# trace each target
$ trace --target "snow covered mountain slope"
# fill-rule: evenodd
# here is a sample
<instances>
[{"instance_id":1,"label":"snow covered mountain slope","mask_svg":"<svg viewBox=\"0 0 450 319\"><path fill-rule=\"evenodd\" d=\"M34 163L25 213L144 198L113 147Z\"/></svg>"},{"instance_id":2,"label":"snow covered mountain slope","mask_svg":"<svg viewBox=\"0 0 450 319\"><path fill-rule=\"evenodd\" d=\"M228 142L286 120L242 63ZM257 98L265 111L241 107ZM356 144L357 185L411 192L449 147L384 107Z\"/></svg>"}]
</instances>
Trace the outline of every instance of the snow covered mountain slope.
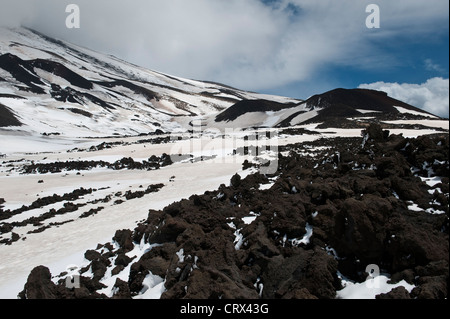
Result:
<instances>
[{"instance_id":1,"label":"snow covered mountain slope","mask_svg":"<svg viewBox=\"0 0 450 319\"><path fill-rule=\"evenodd\" d=\"M71 137L130 135L152 132L158 129L171 132L183 129L183 123L190 123L186 117L204 116L217 113L244 99L266 99L283 103L299 102L292 99L242 91L220 84L184 79L145 69L118 59L112 56L99 53L61 41L50 38L35 31L23 28L13 29L1 28L0 33L0 101L1 127L31 133L59 135Z\"/></svg>"},{"instance_id":2,"label":"snow covered mountain slope","mask_svg":"<svg viewBox=\"0 0 450 319\"><path fill-rule=\"evenodd\" d=\"M305 101L284 97L248 92L211 82L191 80L152 71L126 62L109 55L99 53L49 37L27 28L8 29L2 28L0 32L0 130L39 135L53 135L70 138L77 137L124 136L152 133L158 130L165 132L180 132L190 130L193 119L202 119L202 126L219 129L230 128L246 129L253 127L285 127L313 123L321 123L322 127L361 127L360 118L370 117L382 121L433 119L439 118L415 107L389 97L383 92L360 89L338 89L313 96Z\"/></svg>"}]
</instances>

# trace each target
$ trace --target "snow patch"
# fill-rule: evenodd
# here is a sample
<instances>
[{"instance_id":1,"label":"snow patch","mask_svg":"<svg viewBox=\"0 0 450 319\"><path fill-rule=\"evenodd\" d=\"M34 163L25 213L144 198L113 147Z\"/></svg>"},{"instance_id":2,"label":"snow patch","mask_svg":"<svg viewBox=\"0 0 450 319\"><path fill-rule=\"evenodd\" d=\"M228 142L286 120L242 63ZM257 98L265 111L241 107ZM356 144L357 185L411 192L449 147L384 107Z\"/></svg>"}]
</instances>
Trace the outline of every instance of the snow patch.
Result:
<instances>
[{"instance_id":1,"label":"snow patch","mask_svg":"<svg viewBox=\"0 0 450 319\"><path fill-rule=\"evenodd\" d=\"M410 284L403 280L395 284L389 283L389 276L385 274L382 274L373 278L369 277L365 282L359 283L350 280L338 272L338 276L341 280L341 282L344 287L342 290L337 291L336 297L340 299L375 299L376 295L389 292L393 289L397 287L402 286L410 293L416 286Z\"/></svg>"},{"instance_id":2,"label":"snow patch","mask_svg":"<svg viewBox=\"0 0 450 319\"><path fill-rule=\"evenodd\" d=\"M373 110L361 109L357 109L355 110L363 114L372 113L383 113L380 111Z\"/></svg>"},{"instance_id":3,"label":"snow patch","mask_svg":"<svg viewBox=\"0 0 450 319\"><path fill-rule=\"evenodd\" d=\"M261 215L259 214L257 214L253 212L250 212L250 216L243 217L241 218L244 223L248 225L249 224L250 224L255 220L256 220L257 217Z\"/></svg>"},{"instance_id":4,"label":"snow patch","mask_svg":"<svg viewBox=\"0 0 450 319\"><path fill-rule=\"evenodd\" d=\"M159 276L155 275L154 275L150 272L149 272L142 282L143 287L138 296L133 297L133 299L160 299L162 294L166 291L166 289L164 285L165 284L165 280Z\"/></svg>"},{"instance_id":5,"label":"snow patch","mask_svg":"<svg viewBox=\"0 0 450 319\"><path fill-rule=\"evenodd\" d=\"M398 106L394 106L394 108L396 108L398 112L403 113L407 113L409 114L423 116L432 118L436 118L438 117L424 112L421 112L407 109L403 107Z\"/></svg>"}]
</instances>

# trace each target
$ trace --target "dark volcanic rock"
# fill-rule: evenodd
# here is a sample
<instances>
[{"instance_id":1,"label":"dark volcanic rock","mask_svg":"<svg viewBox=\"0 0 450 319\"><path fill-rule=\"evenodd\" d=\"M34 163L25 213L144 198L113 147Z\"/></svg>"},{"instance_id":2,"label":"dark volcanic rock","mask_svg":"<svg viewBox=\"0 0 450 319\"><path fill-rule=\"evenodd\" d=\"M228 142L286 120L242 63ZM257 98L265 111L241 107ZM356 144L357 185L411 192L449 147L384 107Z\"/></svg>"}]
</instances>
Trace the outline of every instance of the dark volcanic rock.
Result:
<instances>
[{"instance_id":1,"label":"dark volcanic rock","mask_svg":"<svg viewBox=\"0 0 450 319\"><path fill-rule=\"evenodd\" d=\"M21 126L22 124L8 107L0 103L0 127L17 126Z\"/></svg>"},{"instance_id":2,"label":"dark volcanic rock","mask_svg":"<svg viewBox=\"0 0 450 319\"><path fill-rule=\"evenodd\" d=\"M119 278L117 278L114 286L115 290L115 292L113 296L113 299L130 299L131 297L131 293L127 282L124 281Z\"/></svg>"},{"instance_id":3,"label":"dark volcanic rock","mask_svg":"<svg viewBox=\"0 0 450 319\"><path fill-rule=\"evenodd\" d=\"M325 298L329 299L335 297L338 286L334 286L337 282L336 278L337 262L323 251L319 249L311 250L306 250L302 248L294 248L291 257L284 257L280 255L270 259L267 265L267 269L263 270L263 275L261 279L264 285L263 297L271 299L276 298L292 298L302 290L304 294L311 298Z\"/></svg>"},{"instance_id":4,"label":"dark volcanic rock","mask_svg":"<svg viewBox=\"0 0 450 319\"><path fill-rule=\"evenodd\" d=\"M117 230L113 238L114 241L117 242L123 252L125 253L132 250L134 247L132 237L132 231L130 230Z\"/></svg>"},{"instance_id":5,"label":"dark volcanic rock","mask_svg":"<svg viewBox=\"0 0 450 319\"><path fill-rule=\"evenodd\" d=\"M34 71L32 66L29 61L25 61L14 55L9 53L5 53L7 54L0 55L0 68L1 68L7 71L18 81L22 82L28 86L30 91L39 94L44 94L45 92L43 88L39 85L45 85L36 74Z\"/></svg>"},{"instance_id":6,"label":"dark volcanic rock","mask_svg":"<svg viewBox=\"0 0 450 319\"><path fill-rule=\"evenodd\" d=\"M384 294L380 294L376 296L376 299L411 299L409 292L402 286L400 286L393 289L389 292Z\"/></svg>"},{"instance_id":7,"label":"dark volcanic rock","mask_svg":"<svg viewBox=\"0 0 450 319\"><path fill-rule=\"evenodd\" d=\"M18 296L23 299L57 299L57 288L55 284L51 280L51 274L48 268L44 266L38 266L33 269L29 275L23 291Z\"/></svg>"},{"instance_id":8,"label":"dark volcanic rock","mask_svg":"<svg viewBox=\"0 0 450 319\"><path fill-rule=\"evenodd\" d=\"M91 280L82 276L82 286L87 289L77 292L84 298L104 298L97 291L103 287L98 280L111 269L113 275L129 269L128 282L117 280L113 298L130 298L140 293L144 287L144 280L151 274L164 279L162 298L289 298L329 299L336 297L336 292L342 288L338 272L350 279L361 282L367 278L366 265L376 264L385 272L392 274L392 283L404 280L416 286L410 293L401 287L376 297L380 299L448 298L449 253L448 178L435 173L448 171L448 134L440 134L413 139L406 139L398 135L390 135L375 124L364 130L362 138L334 138L333 143L324 139L307 144L282 146L279 151L290 151L288 156L279 155L279 172L270 176L254 174L242 179L238 174L233 176L228 187L221 185L218 190L206 192L172 204L159 211L150 211L146 220L141 222L134 230L120 230L114 235L115 248L85 252L94 276ZM314 157L306 157L296 152L307 146L329 146ZM144 242L153 246L138 259L125 254ZM259 190L261 184L268 183L270 177L277 180L269 190ZM53 297L54 285L46 280L46 296ZM423 182L430 177L440 178L440 182L432 187ZM59 292L56 297L73 297L73 293ZM60 285L56 285L57 291L63 291Z\"/></svg>"},{"instance_id":9,"label":"dark volcanic rock","mask_svg":"<svg viewBox=\"0 0 450 319\"><path fill-rule=\"evenodd\" d=\"M34 68L38 68L44 70L53 74L61 77L65 79L73 85L81 88L88 89L93 89L93 84L88 80L74 72L69 69L63 65L57 62L48 60L40 59L36 59L31 61L30 60L30 65Z\"/></svg>"},{"instance_id":10,"label":"dark volcanic rock","mask_svg":"<svg viewBox=\"0 0 450 319\"><path fill-rule=\"evenodd\" d=\"M240 116L249 112L258 112L277 111L294 106L294 103L285 104L267 100L243 100L238 102L216 116L215 121L218 122L226 121L226 122L235 120Z\"/></svg>"}]
</instances>

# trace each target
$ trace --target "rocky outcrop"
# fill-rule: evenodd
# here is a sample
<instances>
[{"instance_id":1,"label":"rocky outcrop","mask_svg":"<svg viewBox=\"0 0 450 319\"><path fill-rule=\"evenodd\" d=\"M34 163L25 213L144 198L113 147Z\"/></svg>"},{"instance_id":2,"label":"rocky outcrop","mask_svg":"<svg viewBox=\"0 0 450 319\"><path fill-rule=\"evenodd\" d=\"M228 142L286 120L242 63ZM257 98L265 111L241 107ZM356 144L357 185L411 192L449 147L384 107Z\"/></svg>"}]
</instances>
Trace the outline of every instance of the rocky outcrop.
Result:
<instances>
[{"instance_id":1,"label":"rocky outcrop","mask_svg":"<svg viewBox=\"0 0 450 319\"><path fill-rule=\"evenodd\" d=\"M290 298L331 299L336 297L336 291L342 288L339 273L352 280L362 282L367 276L365 269L368 264L376 264L385 272L390 273L392 282L406 281L416 287L410 292L401 287L376 298L448 298L448 248L449 240L448 197L449 141L448 134L440 134L411 139L389 134L377 125L364 131L362 138L335 138L332 143L328 140L321 140L307 144L286 146L280 151L291 151L288 156L279 155L279 171L273 175L252 174L243 179L237 175L233 176L229 186L221 185L216 191L209 191L172 204L160 211L150 211L148 217L133 230L117 231L113 242L86 254L93 278L82 277L81 284L86 298L103 296L96 290L108 268L116 274L126 270L128 281L117 278L111 298L130 298L141 294L146 276L150 274L164 279L164 288L161 298ZM49 282L47 272L42 280L42 269L34 269L21 296L28 298L41 298L54 297L54 284ZM301 155L300 149L313 146L332 145L317 152L315 157ZM129 254L132 249L145 244L152 246L137 259ZM260 185L274 183L270 189L260 190ZM37 280L48 287L32 288ZM427 185L427 179L433 177L440 182ZM69 296L74 297L75 292L68 291Z\"/></svg>"},{"instance_id":2,"label":"rocky outcrop","mask_svg":"<svg viewBox=\"0 0 450 319\"><path fill-rule=\"evenodd\" d=\"M24 166L22 170L22 174L36 174L59 173L63 171L84 171L99 167L107 168L113 170L151 170L158 169L165 166L171 165L172 163L170 156L164 153L159 157L153 155L147 160L140 162L135 162L132 157L125 158L125 157L112 163L101 160L97 161L68 161L64 162L42 163L32 164Z\"/></svg>"},{"instance_id":3,"label":"rocky outcrop","mask_svg":"<svg viewBox=\"0 0 450 319\"><path fill-rule=\"evenodd\" d=\"M51 280L51 274L48 268L44 266L38 266L32 270L25 285L24 289L19 295L20 298L35 299L56 299L57 294L56 291L57 289L55 284Z\"/></svg>"}]
</instances>

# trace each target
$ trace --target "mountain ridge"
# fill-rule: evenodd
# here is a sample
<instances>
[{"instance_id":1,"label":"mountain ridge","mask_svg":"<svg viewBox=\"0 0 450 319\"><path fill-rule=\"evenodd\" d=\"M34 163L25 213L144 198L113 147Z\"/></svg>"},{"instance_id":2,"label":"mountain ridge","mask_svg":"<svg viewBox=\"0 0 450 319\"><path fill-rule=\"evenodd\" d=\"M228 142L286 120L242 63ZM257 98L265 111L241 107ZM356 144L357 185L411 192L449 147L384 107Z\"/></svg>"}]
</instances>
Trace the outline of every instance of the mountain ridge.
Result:
<instances>
[{"instance_id":1,"label":"mountain ridge","mask_svg":"<svg viewBox=\"0 0 450 319\"><path fill-rule=\"evenodd\" d=\"M135 135L161 129L165 131L186 130L184 124L185 120L178 121L177 118L203 116L222 111L240 100L268 98L282 102L298 101L293 99L243 91L229 86L211 82L186 79L146 69L111 56L103 54L59 40L51 38L36 31L24 28L14 29L1 28L0 33L0 102L8 108L22 124L20 129L42 134L59 121L62 135L70 131L81 136L101 134L105 131L110 135ZM38 106L45 107L46 117L39 118L39 114L35 114L39 121L28 117L29 109ZM70 110L71 122L60 121L65 110ZM19 96L26 99L19 101L13 96ZM90 122L83 115L89 114Z\"/></svg>"}]
</instances>

